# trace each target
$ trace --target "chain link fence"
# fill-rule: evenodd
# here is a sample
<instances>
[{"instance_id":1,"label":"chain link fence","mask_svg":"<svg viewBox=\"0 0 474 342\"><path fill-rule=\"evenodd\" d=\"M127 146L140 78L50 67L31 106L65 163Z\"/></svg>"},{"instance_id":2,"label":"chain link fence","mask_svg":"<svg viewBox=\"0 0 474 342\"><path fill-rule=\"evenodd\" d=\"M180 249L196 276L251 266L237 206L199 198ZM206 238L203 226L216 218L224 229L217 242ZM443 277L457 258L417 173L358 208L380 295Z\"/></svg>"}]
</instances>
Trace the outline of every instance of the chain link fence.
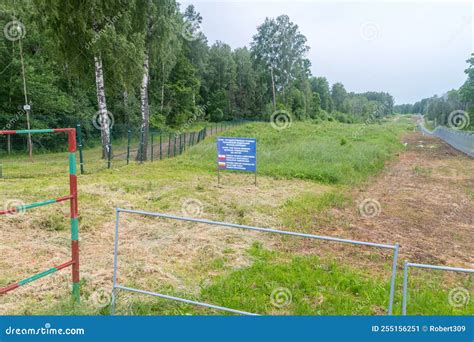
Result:
<instances>
[{"instance_id":1,"label":"chain link fence","mask_svg":"<svg viewBox=\"0 0 474 342\"><path fill-rule=\"evenodd\" d=\"M156 160L160 160L173 157L183 153L188 148L200 142L207 137L215 135L228 129L237 124L234 122L222 123L207 125L202 129L198 131L182 132L167 132L165 133L157 131L150 133L150 143L148 147L147 155L149 156L148 160L152 161Z\"/></svg>"},{"instance_id":2,"label":"chain link fence","mask_svg":"<svg viewBox=\"0 0 474 342\"><path fill-rule=\"evenodd\" d=\"M207 137L220 133L243 122L224 122L222 123L207 123L200 129L183 131L167 129L159 130L150 129L148 136L148 143L144 144L144 135L139 127L131 127L125 124L115 124L110 131L111 143L105 156L103 156L101 140L101 131L97 129L92 129L85 123L76 125L77 132L78 170L81 174L98 172L102 170L121 167L133 162L155 161L178 156L188 148L200 142ZM53 176L65 173L64 161L67 157L67 151L63 148L67 141L66 137L41 134L32 135L33 155L30 160L28 153L28 135L0 135L0 179L15 178L34 178L38 176ZM140 147L146 145L146 153L142 155L139 151Z\"/></svg>"},{"instance_id":3,"label":"chain link fence","mask_svg":"<svg viewBox=\"0 0 474 342\"><path fill-rule=\"evenodd\" d=\"M200 142L208 136L215 135L241 123L242 122L224 122L220 123L206 124L203 128L199 130L183 132L170 130L150 130L148 136L148 140L145 145L144 139L145 135L141 129L136 127L132 128L125 125L114 125L110 132L111 140L111 146L108 147L108 154L104 159L102 153L100 131L98 130L84 137L84 134L78 134L78 147L81 173L92 173L109 168L115 168L126 165L132 162L141 162L160 160L168 158L172 158L181 154L188 148ZM146 146L146 153L139 153L140 149ZM78 133L80 127L78 124Z\"/></svg>"}]
</instances>

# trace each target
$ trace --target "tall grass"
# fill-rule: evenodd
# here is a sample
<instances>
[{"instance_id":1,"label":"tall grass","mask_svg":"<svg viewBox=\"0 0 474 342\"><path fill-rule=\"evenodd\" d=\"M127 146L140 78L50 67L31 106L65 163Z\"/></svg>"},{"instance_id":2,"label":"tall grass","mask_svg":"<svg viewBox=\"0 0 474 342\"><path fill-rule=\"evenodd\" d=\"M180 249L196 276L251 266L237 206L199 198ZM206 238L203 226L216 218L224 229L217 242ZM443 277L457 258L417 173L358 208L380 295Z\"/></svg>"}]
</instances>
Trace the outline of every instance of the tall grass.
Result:
<instances>
[{"instance_id":1,"label":"tall grass","mask_svg":"<svg viewBox=\"0 0 474 342\"><path fill-rule=\"evenodd\" d=\"M257 139L257 166L259 174L277 177L307 179L330 184L356 184L383 168L385 161L391 157L394 152L402 148L400 141L400 135L412 126L408 122L400 120L399 122L388 122L381 125L345 124L330 122L315 124L300 122L293 123L289 128L280 131L273 129L269 123L251 123L227 132L225 136L253 137ZM180 162L188 166L193 166L210 171L214 171L216 167L216 150L215 146L216 138L213 137L190 149L190 153L184 156Z\"/></svg>"}]
</instances>

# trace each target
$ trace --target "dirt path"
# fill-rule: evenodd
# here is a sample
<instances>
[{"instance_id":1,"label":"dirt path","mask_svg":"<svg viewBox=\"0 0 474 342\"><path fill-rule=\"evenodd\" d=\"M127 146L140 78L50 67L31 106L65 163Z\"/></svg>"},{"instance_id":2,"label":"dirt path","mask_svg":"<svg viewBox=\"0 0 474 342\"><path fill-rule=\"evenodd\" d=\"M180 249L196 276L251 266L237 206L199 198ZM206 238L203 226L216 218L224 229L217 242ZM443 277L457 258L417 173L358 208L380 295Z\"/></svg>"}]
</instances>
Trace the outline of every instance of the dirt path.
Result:
<instances>
[{"instance_id":1,"label":"dirt path","mask_svg":"<svg viewBox=\"0 0 474 342\"><path fill-rule=\"evenodd\" d=\"M337 221L343 222L349 227L352 237L372 241L398 242L401 247L401 258L406 258L413 262L443 264L455 266L474 267L474 160L455 150L438 138L427 137L419 133L410 133L403 138L407 149L400 153L395 160L388 164L382 173L353 195L356 200L355 207L344 209L335 213ZM375 211L371 212L370 203L374 205Z\"/></svg>"}]
</instances>

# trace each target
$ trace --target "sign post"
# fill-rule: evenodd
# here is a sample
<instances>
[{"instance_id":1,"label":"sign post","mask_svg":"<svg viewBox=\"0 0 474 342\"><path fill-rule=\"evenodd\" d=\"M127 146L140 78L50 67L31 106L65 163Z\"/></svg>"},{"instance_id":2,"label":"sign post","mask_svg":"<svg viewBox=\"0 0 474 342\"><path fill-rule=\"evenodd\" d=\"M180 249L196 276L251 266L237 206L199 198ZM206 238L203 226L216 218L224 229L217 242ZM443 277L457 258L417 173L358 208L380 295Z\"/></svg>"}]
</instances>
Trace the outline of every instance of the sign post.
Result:
<instances>
[{"instance_id":1,"label":"sign post","mask_svg":"<svg viewBox=\"0 0 474 342\"><path fill-rule=\"evenodd\" d=\"M253 172L255 175L255 185L257 185L256 151L256 138L219 137L217 137L217 162L218 184L220 186L220 171L229 170L234 171Z\"/></svg>"}]
</instances>

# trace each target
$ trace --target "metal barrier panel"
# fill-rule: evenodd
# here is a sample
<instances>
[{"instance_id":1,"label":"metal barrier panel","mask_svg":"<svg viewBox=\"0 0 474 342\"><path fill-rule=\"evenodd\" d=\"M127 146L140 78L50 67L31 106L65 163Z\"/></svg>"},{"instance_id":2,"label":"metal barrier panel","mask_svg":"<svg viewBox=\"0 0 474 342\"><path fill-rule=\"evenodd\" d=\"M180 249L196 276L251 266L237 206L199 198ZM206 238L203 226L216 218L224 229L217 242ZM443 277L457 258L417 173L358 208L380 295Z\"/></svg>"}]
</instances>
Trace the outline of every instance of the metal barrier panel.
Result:
<instances>
[{"instance_id":1,"label":"metal barrier panel","mask_svg":"<svg viewBox=\"0 0 474 342\"><path fill-rule=\"evenodd\" d=\"M421 120L418 125L419 128L422 133L431 136L435 136L441 139L456 149L474 158L474 132L455 130L440 126L436 127L433 131L429 131L428 129L424 127Z\"/></svg>"},{"instance_id":2,"label":"metal barrier panel","mask_svg":"<svg viewBox=\"0 0 474 342\"><path fill-rule=\"evenodd\" d=\"M183 221L207 224L217 226L269 233L321 240L374 247L393 250L393 256L388 309L388 314L391 315L393 311L393 303L397 265L399 246L398 244L392 245L345 239L327 236L323 236L271 229L235 224L231 223L184 217L165 214L134 210L116 208L115 242L114 247L114 258L113 281L111 312L112 316L115 313L116 289L154 296L162 298L205 307L245 315L257 315L257 314L214 305L202 302L194 301L183 298L152 292L132 288L119 285L117 283L118 246L120 213L122 212L147 216Z\"/></svg>"},{"instance_id":3,"label":"metal barrier panel","mask_svg":"<svg viewBox=\"0 0 474 342\"><path fill-rule=\"evenodd\" d=\"M19 287L58 271L67 267L72 266L72 296L75 301L79 303L80 295L79 256L78 229L78 203L77 186L76 163L76 129L72 128L62 128L60 129L44 129L22 130L0 130L0 135L28 134L43 133L68 133L68 148L70 193L66 196L25 205L22 205L4 210L0 210L0 216L22 211L43 206L68 200L70 201L71 247L71 260L42 272L7 286L0 288L0 296Z\"/></svg>"},{"instance_id":4,"label":"metal barrier panel","mask_svg":"<svg viewBox=\"0 0 474 342\"><path fill-rule=\"evenodd\" d=\"M404 263L403 291L402 302L402 315L406 315L407 301L408 279L408 271L409 267L410 267L439 270L457 272L474 273L474 269L457 268L455 267L442 266L426 264L410 263L405 260Z\"/></svg>"}]
</instances>

